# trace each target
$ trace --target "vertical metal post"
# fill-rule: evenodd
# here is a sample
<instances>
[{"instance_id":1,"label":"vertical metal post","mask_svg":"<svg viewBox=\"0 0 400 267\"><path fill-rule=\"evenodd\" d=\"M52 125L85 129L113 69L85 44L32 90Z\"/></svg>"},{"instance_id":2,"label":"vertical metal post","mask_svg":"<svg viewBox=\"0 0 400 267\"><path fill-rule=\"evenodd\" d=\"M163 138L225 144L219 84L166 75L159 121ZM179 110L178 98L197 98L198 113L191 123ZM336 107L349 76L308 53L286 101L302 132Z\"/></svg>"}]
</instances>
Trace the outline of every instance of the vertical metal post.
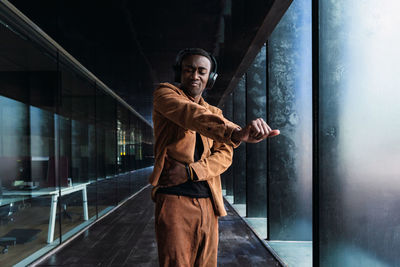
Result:
<instances>
[{"instance_id":1,"label":"vertical metal post","mask_svg":"<svg viewBox=\"0 0 400 267\"><path fill-rule=\"evenodd\" d=\"M313 102L312 106L313 122L313 163L313 170L312 181L313 185L312 192L312 198L313 216L312 220L313 228L313 266L318 267L320 264L320 252L319 247L320 247L319 224L319 174L319 103L319 15L319 0L312 0L312 82L313 84L312 89L313 93L312 94Z\"/></svg>"}]
</instances>

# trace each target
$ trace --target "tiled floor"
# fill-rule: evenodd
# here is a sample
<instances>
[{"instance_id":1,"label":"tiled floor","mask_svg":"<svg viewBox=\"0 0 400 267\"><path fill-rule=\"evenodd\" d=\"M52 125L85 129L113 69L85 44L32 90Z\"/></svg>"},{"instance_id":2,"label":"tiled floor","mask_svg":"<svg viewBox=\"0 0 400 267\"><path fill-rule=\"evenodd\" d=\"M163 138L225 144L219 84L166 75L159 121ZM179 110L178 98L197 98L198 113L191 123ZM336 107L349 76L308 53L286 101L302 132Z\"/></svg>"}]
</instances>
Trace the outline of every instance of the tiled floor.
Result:
<instances>
[{"instance_id":1,"label":"tiled floor","mask_svg":"<svg viewBox=\"0 0 400 267\"><path fill-rule=\"evenodd\" d=\"M248 225L268 246L272 248L282 261L286 263L290 267L312 267L312 242L310 241L301 242L295 241L266 241L267 237L267 218L256 218L246 217L246 204L233 204L234 200L233 196L229 195L223 195L226 200L236 212L236 213L240 215Z\"/></svg>"},{"instance_id":2,"label":"tiled floor","mask_svg":"<svg viewBox=\"0 0 400 267\"><path fill-rule=\"evenodd\" d=\"M290 267L312 267L312 242L310 241L301 242L291 241L268 241L268 243L275 251L284 262Z\"/></svg>"},{"instance_id":3,"label":"tiled floor","mask_svg":"<svg viewBox=\"0 0 400 267\"><path fill-rule=\"evenodd\" d=\"M246 215L246 204L231 204L231 205L235 210L241 217L245 217Z\"/></svg>"},{"instance_id":4,"label":"tiled floor","mask_svg":"<svg viewBox=\"0 0 400 267\"><path fill-rule=\"evenodd\" d=\"M260 218L246 217L245 220L251 228L255 230L260 238L265 239L267 238L267 218Z\"/></svg>"},{"instance_id":5,"label":"tiled floor","mask_svg":"<svg viewBox=\"0 0 400 267\"><path fill-rule=\"evenodd\" d=\"M150 188L147 188L127 202L118 209L94 225L53 255L41 262L38 266L77 266L81 267L88 266L158 266L157 253L154 231L154 204L150 199ZM218 266L247 266L281 266L272 255L238 215L226 204L228 215L219 219L220 238L218 262Z\"/></svg>"}]
</instances>

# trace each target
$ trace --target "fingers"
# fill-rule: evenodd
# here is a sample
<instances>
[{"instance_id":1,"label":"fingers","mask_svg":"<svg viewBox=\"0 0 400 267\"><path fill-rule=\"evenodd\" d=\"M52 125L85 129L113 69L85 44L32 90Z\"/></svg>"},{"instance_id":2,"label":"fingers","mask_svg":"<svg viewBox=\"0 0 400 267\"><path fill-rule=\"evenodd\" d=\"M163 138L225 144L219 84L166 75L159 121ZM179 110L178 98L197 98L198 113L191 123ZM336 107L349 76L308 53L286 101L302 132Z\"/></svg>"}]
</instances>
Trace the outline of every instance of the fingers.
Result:
<instances>
[{"instance_id":1,"label":"fingers","mask_svg":"<svg viewBox=\"0 0 400 267\"><path fill-rule=\"evenodd\" d=\"M240 141L248 143L257 143L265 139L265 138L275 136L280 134L280 130L272 130L270 126L261 118L259 118L254 120L250 123L244 128L237 130L235 130L232 134L232 140L235 142Z\"/></svg>"},{"instance_id":2,"label":"fingers","mask_svg":"<svg viewBox=\"0 0 400 267\"><path fill-rule=\"evenodd\" d=\"M251 130L249 136L250 140L248 141L253 142L258 142L268 137L270 137L275 136L280 134L280 130L272 130L270 126L261 118L259 118L254 120L248 125L251 125Z\"/></svg>"},{"instance_id":3,"label":"fingers","mask_svg":"<svg viewBox=\"0 0 400 267\"><path fill-rule=\"evenodd\" d=\"M280 134L280 130L272 130L269 135L269 137L271 137L276 136Z\"/></svg>"},{"instance_id":4,"label":"fingers","mask_svg":"<svg viewBox=\"0 0 400 267\"><path fill-rule=\"evenodd\" d=\"M272 130L269 125L265 123L265 124L268 129L270 133Z\"/></svg>"},{"instance_id":5,"label":"fingers","mask_svg":"<svg viewBox=\"0 0 400 267\"><path fill-rule=\"evenodd\" d=\"M270 131L270 129L269 127L262 118L258 118L258 119L252 121L251 126L252 124L253 128L251 136L252 137L255 139L265 139L268 135Z\"/></svg>"},{"instance_id":6,"label":"fingers","mask_svg":"<svg viewBox=\"0 0 400 267\"><path fill-rule=\"evenodd\" d=\"M259 138L263 139L267 138L269 134L271 131L271 129L265 121L261 118L260 120L262 121L260 122L263 129L263 136L262 134Z\"/></svg>"},{"instance_id":7,"label":"fingers","mask_svg":"<svg viewBox=\"0 0 400 267\"><path fill-rule=\"evenodd\" d=\"M254 139L255 138L260 134L259 119L256 119L251 122L252 129L251 130L251 135Z\"/></svg>"}]
</instances>

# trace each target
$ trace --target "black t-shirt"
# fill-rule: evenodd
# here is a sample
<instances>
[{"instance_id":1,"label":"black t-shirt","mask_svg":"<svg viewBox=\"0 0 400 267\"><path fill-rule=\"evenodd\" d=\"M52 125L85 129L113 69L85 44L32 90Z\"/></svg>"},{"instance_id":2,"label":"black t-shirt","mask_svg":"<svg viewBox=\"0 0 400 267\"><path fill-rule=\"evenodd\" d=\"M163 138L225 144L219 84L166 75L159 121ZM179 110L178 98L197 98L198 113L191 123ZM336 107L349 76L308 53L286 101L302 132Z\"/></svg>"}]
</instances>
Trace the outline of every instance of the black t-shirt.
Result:
<instances>
[{"instance_id":1,"label":"black t-shirt","mask_svg":"<svg viewBox=\"0 0 400 267\"><path fill-rule=\"evenodd\" d=\"M159 188L156 193L170 194L175 195L179 195L197 198L206 198L211 197L211 192L207 182L205 181L194 182L190 180L184 183L179 185L166 188ZM196 131L196 143L194 155L194 161L199 161L204 150L203 144L200 136ZM195 180L198 178L196 177L193 179Z\"/></svg>"}]
</instances>

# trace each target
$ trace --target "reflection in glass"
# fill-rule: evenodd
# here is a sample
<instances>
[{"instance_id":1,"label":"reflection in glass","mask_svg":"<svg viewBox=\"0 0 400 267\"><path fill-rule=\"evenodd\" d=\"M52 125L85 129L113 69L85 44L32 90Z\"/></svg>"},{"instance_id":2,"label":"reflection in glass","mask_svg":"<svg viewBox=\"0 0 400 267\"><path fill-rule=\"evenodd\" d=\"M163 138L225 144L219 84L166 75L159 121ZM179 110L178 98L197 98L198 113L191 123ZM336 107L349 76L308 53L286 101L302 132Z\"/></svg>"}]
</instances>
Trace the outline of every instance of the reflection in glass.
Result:
<instances>
[{"instance_id":1,"label":"reflection in glass","mask_svg":"<svg viewBox=\"0 0 400 267\"><path fill-rule=\"evenodd\" d=\"M16 31L17 27L11 27L18 19L18 15L12 14L13 20L6 20L2 1L0 16L0 108L0 266L11 266L18 263L24 267L37 257L45 253L103 215L122 200L142 187L148 182L144 173L136 183L138 187L131 191L130 180L134 175L129 172L136 168L149 166L144 160L142 141L152 147L152 130L149 124L112 96L105 87L95 87L97 80L85 70L71 62L68 57L60 52L59 57L51 57L56 49L51 45L37 42L37 35L32 33L35 27L26 27L23 35ZM126 190L119 196L117 192L118 169L121 175L127 174L128 186L123 186ZM121 152L126 153L126 158L117 162L118 140L122 140ZM131 162L131 155L135 155L137 160ZM2 254L7 244L8 254ZM117 133L121 133L121 139L117 139ZM19 21L22 29L25 22ZM117 108L123 117L118 117ZM137 121L134 127L132 121Z\"/></svg>"},{"instance_id":2,"label":"reflection in glass","mask_svg":"<svg viewBox=\"0 0 400 267\"><path fill-rule=\"evenodd\" d=\"M0 255L0 266L10 266L19 262L41 248L46 247L48 240L48 235L51 199L49 186L55 186L50 180L54 178L52 170L54 155L54 119L52 111L54 107L54 95L57 91L55 87L57 76L55 71L56 65L51 52L46 53L32 42L5 24L10 23L7 19L0 18L3 23L0 26L0 123L0 240L5 237L9 239L14 239L15 243L0 242L0 251L5 253L3 245L9 245L8 253Z\"/></svg>"},{"instance_id":3,"label":"reflection in glass","mask_svg":"<svg viewBox=\"0 0 400 267\"><path fill-rule=\"evenodd\" d=\"M30 134L31 166L31 179L33 188L41 188L54 186L55 173L54 140L54 119L52 113L30 106ZM51 169L50 173L47 172Z\"/></svg>"},{"instance_id":4,"label":"reflection in glass","mask_svg":"<svg viewBox=\"0 0 400 267\"><path fill-rule=\"evenodd\" d=\"M36 193L37 191L44 190L48 187L48 178L49 160L53 153L53 138L52 117L50 113L4 97L0 96L0 204L0 236L4 237L15 238L16 245L10 245L9 250L13 250L13 256L8 257L8 253L0 258L0 266L6 266L17 263L32 252L32 248L39 249L47 244L47 233L50 210L50 200L47 193ZM17 239L22 235L25 239ZM15 258L16 252L19 256Z\"/></svg>"},{"instance_id":5,"label":"reflection in glass","mask_svg":"<svg viewBox=\"0 0 400 267\"><path fill-rule=\"evenodd\" d=\"M129 164L130 155L128 142L129 142L129 114L127 110L122 108L123 107L118 107L117 124L117 140L118 144L117 157L117 166L118 175L117 179L118 187L118 197L119 201L121 201L129 196L130 190L130 178L129 171L131 167Z\"/></svg>"}]
</instances>

